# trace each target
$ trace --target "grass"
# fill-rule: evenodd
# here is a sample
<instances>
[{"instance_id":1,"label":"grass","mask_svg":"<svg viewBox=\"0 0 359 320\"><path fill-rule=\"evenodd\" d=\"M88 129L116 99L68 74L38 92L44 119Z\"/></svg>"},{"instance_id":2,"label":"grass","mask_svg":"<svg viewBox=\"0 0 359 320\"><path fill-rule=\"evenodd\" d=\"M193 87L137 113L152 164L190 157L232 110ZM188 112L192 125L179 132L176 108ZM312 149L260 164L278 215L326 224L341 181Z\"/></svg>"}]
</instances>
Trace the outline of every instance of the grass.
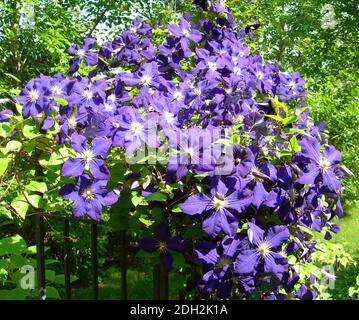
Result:
<instances>
[{"instance_id":1,"label":"grass","mask_svg":"<svg viewBox=\"0 0 359 320\"><path fill-rule=\"evenodd\" d=\"M128 298L132 300L149 300L153 299L153 285L152 276L147 272L141 272L137 270L127 270L127 286ZM107 269L99 283L99 300L120 300L121 280L121 274L119 270L114 267ZM88 288L83 288L73 289L72 300L92 300L93 298L91 286ZM170 285L169 290L170 299L177 299L177 290ZM171 276L169 281L176 281Z\"/></svg>"},{"instance_id":2,"label":"grass","mask_svg":"<svg viewBox=\"0 0 359 320\"><path fill-rule=\"evenodd\" d=\"M152 299L152 279L147 276L144 272L140 272L135 270L128 270L127 277L128 295L132 300L146 299L144 300ZM115 268L109 268L105 273L100 281L99 286L99 300L119 300L121 287L120 283L121 275L119 271ZM77 300L90 300L93 298L92 293L91 286L90 288L80 289L74 289L72 299Z\"/></svg>"},{"instance_id":3,"label":"grass","mask_svg":"<svg viewBox=\"0 0 359 320\"><path fill-rule=\"evenodd\" d=\"M346 208L344 217L339 223L340 227L340 231L338 234L334 235L332 241L336 243L341 243L344 247L347 252L350 253L353 258L357 264L342 271L339 271L336 275L337 279L335 285L335 289L331 292L334 299L348 299L348 291L349 287L354 286L356 277L359 275L359 206L358 205Z\"/></svg>"}]
</instances>

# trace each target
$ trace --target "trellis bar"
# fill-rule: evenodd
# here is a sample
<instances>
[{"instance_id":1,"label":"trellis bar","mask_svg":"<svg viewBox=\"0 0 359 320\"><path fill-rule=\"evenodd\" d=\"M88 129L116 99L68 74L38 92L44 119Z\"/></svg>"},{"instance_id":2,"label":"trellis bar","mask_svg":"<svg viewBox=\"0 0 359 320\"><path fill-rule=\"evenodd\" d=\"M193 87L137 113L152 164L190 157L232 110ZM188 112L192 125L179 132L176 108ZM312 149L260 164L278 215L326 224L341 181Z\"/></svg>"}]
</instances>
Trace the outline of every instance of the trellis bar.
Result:
<instances>
[{"instance_id":1,"label":"trellis bar","mask_svg":"<svg viewBox=\"0 0 359 320\"><path fill-rule=\"evenodd\" d=\"M97 224L92 222L91 227L91 243L92 263L92 268L93 288L93 298L94 300L98 300L99 296L98 283L98 253L97 232Z\"/></svg>"},{"instance_id":2,"label":"trellis bar","mask_svg":"<svg viewBox=\"0 0 359 320\"><path fill-rule=\"evenodd\" d=\"M128 246L126 231L124 230L122 231L121 232L121 279L121 299L126 301L127 297L127 244Z\"/></svg>"},{"instance_id":3,"label":"trellis bar","mask_svg":"<svg viewBox=\"0 0 359 320\"><path fill-rule=\"evenodd\" d=\"M46 282L45 267L44 244L44 230L43 219L40 215L36 215L35 217L36 229L35 227L36 233L36 242L37 268L38 292L38 296L40 300L45 300L46 298Z\"/></svg>"},{"instance_id":4,"label":"trellis bar","mask_svg":"<svg viewBox=\"0 0 359 320\"><path fill-rule=\"evenodd\" d=\"M69 239L70 233L69 235L70 227L70 223L68 219L64 219L64 230L63 253L64 273L64 277L66 297L67 300L71 300L71 288L70 269L70 246Z\"/></svg>"}]
</instances>

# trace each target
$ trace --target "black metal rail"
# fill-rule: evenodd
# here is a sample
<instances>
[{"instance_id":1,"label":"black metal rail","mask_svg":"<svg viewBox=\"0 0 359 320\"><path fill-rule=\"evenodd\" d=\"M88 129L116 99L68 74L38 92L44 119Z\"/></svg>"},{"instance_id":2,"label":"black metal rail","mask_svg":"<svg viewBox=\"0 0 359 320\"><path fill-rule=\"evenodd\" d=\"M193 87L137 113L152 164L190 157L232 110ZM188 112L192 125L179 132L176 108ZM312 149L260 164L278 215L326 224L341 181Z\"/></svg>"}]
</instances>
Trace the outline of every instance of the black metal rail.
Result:
<instances>
[{"instance_id":1,"label":"black metal rail","mask_svg":"<svg viewBox=\"0 0 359 320\"><path fill-rule=\"evenodd\" d=\"M71 253L70 234L70 221L90 223L91 233L91 252L92 274L92 291L94 300L99 300L98 263L98 224L88 220L80 220L69 217L64 217L52 215L35 215L36 231L37 262L38 294L39 299L46 300L46 271L44 245L45 230L44 225L44 217L53 217L62 220L64 225L63 246L63 262L64 276L65 296L67 300L71 300L72 295L71 284L71 274L70 257ZM166 300L169 298L169 287L168 272L162 264L156 263L153 267L153 299ZM121 279L120 296L122 300L128 299L127 276L128 240L126 231L121 231L120 236L120 263Z\"/></svg>"}]
</instances>

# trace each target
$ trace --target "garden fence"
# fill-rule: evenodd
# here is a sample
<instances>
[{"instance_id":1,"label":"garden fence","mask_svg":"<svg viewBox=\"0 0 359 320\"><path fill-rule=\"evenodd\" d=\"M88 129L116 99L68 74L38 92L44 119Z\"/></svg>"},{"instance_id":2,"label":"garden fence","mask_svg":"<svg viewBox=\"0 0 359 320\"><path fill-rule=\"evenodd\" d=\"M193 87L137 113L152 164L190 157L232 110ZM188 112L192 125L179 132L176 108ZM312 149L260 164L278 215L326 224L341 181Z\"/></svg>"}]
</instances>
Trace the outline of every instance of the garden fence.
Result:
<instances>
[{"instance_id":1,"label":"garden fence","mask_svg":"<svg viewBox=\"0 0 359 320\"><path fill-rule=\"evenodd\" d=\"M92 296L94 300L99 300L98 263L98 223L92 221L73 219L75 218L50 215L46 215L46 218L54 218L62 220L63 226L63 263L64 275L65 297L67 300L71 300L72 293L70 275L70 261L71 247L69 239L71 222L78 223L86 223L90 225L91 233L91 254L92 276ZM44 220L44 216L40 215L35 215L36 223L37 272L38 288L39 291L38 296L40 300L46 299L46 276L44 236L45 236ZM153 299L160 300L167 300L169 296L169 291L168 272L162 264L153 263ZM125 229L120 236L120 270L121 274L120 283L120 298L125 301L128 297L127 280L127 259L128 241Z\"/></svg>"}]
</instances>

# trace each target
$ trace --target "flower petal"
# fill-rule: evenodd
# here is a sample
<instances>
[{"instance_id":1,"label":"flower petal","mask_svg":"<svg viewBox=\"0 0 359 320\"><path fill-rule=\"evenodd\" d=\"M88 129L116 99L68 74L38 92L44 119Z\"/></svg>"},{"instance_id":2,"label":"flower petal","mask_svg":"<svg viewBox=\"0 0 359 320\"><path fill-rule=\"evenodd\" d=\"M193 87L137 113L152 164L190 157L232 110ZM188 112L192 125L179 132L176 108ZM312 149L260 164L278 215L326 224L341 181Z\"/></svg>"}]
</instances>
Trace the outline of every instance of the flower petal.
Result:
<instances>
[{"instance_id":1,"label":"flower petal","mask_svg":"<svg viewBox=\"0 0 359 320\"><path fill-rule=\"evenodd\" d=\"M67 176L71 176L76 177L82 175L83 172L85 167L85 162L83 159L77 158L69 158L64 164L62 168L62 176L67 177Z\"/></svg>"},{"instance_id":2,"label":"flower petal","mask_svg":"<svg viewBox=\"0 0 359 320\"><path fill-rule=\"evenodd\" d=\"M212 207L212 200L204 194L203 193L199 193L189 197L186 201L179 206L184 213L191 215L201 214L211 209Z\"/></svg>"},{"instance_id":3,"label":"flower petal","mask_svg":"<svg viewBox=\"0 0 359 320\"><path fill-rule=\"evenodd\" d=\"M235 268L237 273L243 275L250 274L254 272L257 265L258 265L260 258L258 252L255 250L245 250L239 254L235 262Z\"/></svg>"}]
</instances>

